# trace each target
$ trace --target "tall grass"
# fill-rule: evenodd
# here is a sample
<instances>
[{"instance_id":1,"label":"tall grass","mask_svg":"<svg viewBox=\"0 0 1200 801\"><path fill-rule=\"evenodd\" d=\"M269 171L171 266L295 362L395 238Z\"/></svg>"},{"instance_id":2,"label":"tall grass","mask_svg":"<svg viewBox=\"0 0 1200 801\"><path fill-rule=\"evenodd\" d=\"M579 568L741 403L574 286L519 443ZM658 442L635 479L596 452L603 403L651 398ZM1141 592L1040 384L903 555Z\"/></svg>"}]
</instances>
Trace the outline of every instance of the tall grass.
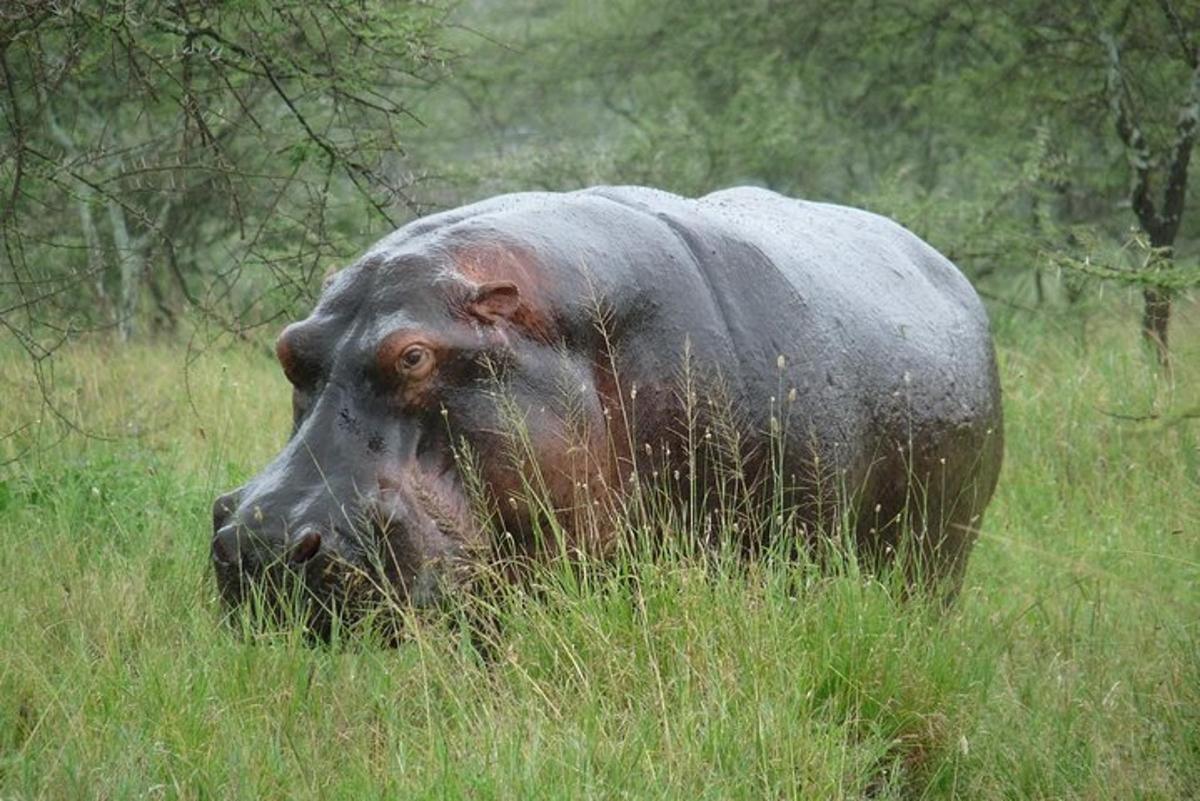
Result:
<instances>
[{"instance_id":1,"label":"tall grass","mask_svg":"<svg viewBox=\"0 0 1200 801\"><path fill-rule=\"evenodd\" d=\"M419 621L404 646L388 650L357 639L313 648L295 631L239 638L222 625L207 562L211 498L253 474L281 445L290 423L284 381L265 356L246 350L207 353L185 367L183 352L165 347L77 346L58 362L51 409L32 385L28 364L7 350L0 371L5 401L0 411L0 482L0 798L484 797L891 798L1192 798L1200 796L1200 479L1196 424L1180 418L1200 396L1200 314L1180 308L1174 385L1158 377L1135 339L1132 309L1111 310L1080 339L1040 318L998 319L1008 447L1005 468L956 607L944 615L852 573L815 574L779 564L705 566L688 559L631 559L581 580L549 572L532 593L510 592L497 601L503 624L495 652L482 661L465 628L446 621Z\"/></svg>"}]
</instances>

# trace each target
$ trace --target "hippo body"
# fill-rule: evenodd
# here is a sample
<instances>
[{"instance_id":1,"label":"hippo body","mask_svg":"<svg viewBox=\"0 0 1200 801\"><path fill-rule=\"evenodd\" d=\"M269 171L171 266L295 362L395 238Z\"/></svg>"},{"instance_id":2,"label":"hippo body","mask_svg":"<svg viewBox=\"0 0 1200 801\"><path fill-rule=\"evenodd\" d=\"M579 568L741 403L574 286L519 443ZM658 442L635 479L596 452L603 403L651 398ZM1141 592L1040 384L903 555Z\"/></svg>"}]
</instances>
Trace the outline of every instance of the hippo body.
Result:
<instances>
[{"instance_id":1,"label":"hippo body","mask_svg":"<svg viewBox=\"0 0 1200 801\"><path fill-rule=\"evenodd\" d=\"M510 194L416 220L385 238L329 281L312 315L280 335L278 357L294 387L295 433L280 455L258 476L214 505L213 559L222 594L234 605L271 564L291 564L318 596L336 592L350 568L411 603L432 603L454 584L457 567L495 552L468 501L460 443L472 452L474 477L517 554L547 548L537 517L552 507L573 547L606 546L619 531L608 515L655 479L698 516L719 513L731 480L752 497L769 485L804 530L815 530L848 512L862 553L878 556L898 549L900 531L913 531L931 576L957 586L982 513L995 487L1002 454L1000 391L985 310L969 283L951 263L903 227L867 211L790 199L757 187L728 189L695 200L638 187L600 187L576 192ZM550 499L540 505L528 497L533 486ZM714 537L696 518L696 537Z\"/></svg>"}]
</instances>

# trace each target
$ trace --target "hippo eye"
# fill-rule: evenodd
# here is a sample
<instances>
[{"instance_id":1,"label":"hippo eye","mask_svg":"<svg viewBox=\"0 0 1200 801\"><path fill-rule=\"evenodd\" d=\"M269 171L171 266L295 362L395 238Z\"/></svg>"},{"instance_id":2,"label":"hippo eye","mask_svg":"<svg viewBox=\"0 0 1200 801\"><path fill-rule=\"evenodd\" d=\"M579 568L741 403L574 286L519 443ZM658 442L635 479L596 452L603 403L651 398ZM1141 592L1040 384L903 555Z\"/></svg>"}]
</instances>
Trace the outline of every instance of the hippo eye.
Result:
<instances>
[{"instance_id":1,"label":"hippo eye","mask_svg":"<svg viewBox=\"0 0 1200 801\"><path fill-rule=\"evenodd\" d=\"M423 377L431 370L433 363L433 355L429 348L422 345L411 345L403 351L396 362L396 370L404 375L415 377Z\"/></svg>"}]
</instances>

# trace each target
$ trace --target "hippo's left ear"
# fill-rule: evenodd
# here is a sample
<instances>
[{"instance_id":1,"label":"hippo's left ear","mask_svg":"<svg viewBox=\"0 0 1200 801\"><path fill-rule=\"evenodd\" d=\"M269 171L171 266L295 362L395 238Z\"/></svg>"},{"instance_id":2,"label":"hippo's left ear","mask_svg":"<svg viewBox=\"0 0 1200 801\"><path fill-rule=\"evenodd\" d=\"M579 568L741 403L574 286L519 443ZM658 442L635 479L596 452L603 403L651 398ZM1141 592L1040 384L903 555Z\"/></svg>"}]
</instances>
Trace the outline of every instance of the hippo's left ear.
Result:
<instances>
[{"instance_id":1,"label":"hippo's left ear","mask_svg":"<svg viewBox=\"0 0 1200 801\"><path fill-rule=\"evenodd\" d=\"M497 281L477 285L467 305L470 314L483 322L493 324L502 319L511 319L518 309L520 302L519 288L511 281Z\"/></svg>"}]
</instances>

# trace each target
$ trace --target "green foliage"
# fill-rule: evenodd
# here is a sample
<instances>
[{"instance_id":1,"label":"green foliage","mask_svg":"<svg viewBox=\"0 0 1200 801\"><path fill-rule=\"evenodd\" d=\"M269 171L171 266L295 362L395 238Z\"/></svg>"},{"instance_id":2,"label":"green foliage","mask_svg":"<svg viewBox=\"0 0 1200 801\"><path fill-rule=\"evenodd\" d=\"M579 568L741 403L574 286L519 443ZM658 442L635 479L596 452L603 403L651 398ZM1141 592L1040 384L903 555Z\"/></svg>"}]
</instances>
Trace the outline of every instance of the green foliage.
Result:
<instances>
[{"instance_id":1,"label":"green foliage","mask_svg":"<svg viewBox=\"0 0 1200 801\"><path fill-rule=\"evenodd\" d=\"M455 5L368 2L171 4L155 0L94 4L19 4L0 14L0 47L6 78L4 147L0 150L1 322L35 356L88 329L116 327L124 340L140 328L193 330L197 315L239 335L307 306L327 269L344 263L379 235L414 215L503 191L574 188L597 183L641 183L694 195L739 182L764 185L795 196L860 205L895 217L946 253L990 294L1022 305L1062 297L1073 303L1114 273L1076 270L1062 284L1045 280L1065 265L1094 264L1138 227L1190 275L1198 235L1186 167L1178 174L1184 121L1200 107L1196 59L1200 12L1186 4L1097 2L1080 9L1034 0L980 7L941 0L853 0L834 13L812 0L796 2L506 0ZM1151 270L1138 283L1170 291L1191 286L1190 279ZM1181 178L1180 202L1169 200L1173 176Z\"/></svg>"},{"instance_id":2,"label":"green foliage","mask_svg":"<svg viewBox=\"0 0 1200 801\"><path fill-rule=\"evenodd\" d=\"M448 54L439 41L445 12L436 5L325 0L318 2L167 3L156 0L65 4L28 3L0 12L0 52L6 84L4 146L0 169L0 225L5 241L0 305L6 327L35 355L51 347L59 336L115 326L125 340L146 320L169 329L186 313L199 313L241 330L309 302L325 270L360 249L364 236L394 227L398 203L416 204L402 154L411 97L442 75Z\"/></svg>"},{"instance_id":3,"label":"green foliage","mask_svg":"<svg viewBox=\"0 0 1200 801\"><path fill-rule=\"evenodd\" d=\"M757 183L797 196L860 205L894 216L926 238L999 295L1020 300L1049 255L1083 260L1085 240L1121 243L1138 220L1127 208L1131 178L1126 151L1117 135L1105 84L1109 68L1102 36L1118 36L1124 49L1123 74L1152 144L1161 150L1168 145L1188 90L1190 69L1184 51L1200 34L1196 10L1164 4L1097 4L1086 11L1036 1L983 7L938 1L843 3L835 14L816 2L620 2L604 4L529 0L471 8L470 27L486 32L458 44L465 55L453 79L427 100L430 138L419 136L414 152L465 166L453 172L456 199L516 188L573 188L593 183L643 183L693 195L734 183ZM1175 252L1190 262L1197 230L1189 215Z\"/></svg>"}]
</instances>

